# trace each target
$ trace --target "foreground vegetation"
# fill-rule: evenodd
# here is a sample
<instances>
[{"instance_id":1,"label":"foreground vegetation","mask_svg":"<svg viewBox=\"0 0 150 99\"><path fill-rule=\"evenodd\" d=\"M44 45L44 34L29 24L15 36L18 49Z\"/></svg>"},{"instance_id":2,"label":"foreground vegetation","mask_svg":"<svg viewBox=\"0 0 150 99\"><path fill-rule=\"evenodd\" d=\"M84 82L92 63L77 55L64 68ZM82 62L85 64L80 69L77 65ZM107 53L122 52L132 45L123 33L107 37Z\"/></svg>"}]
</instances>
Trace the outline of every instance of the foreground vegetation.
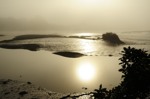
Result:
<instances>
[{"instance_id":1,"label":"foreground vegetation","mask_svg":"<svg viewBox=\"0 0 150 99\"><path fill-rule=\"evenodd\" d=\"M90 95L96 99L138 99L136 98L144 99L149 96L150 99L150 54L146 51L143 49L137 49L129 47L128 48L124 48L122 52L121 53L122 57L118 60L122 61L120 63L121 68L118 71L123 73L122 78L122 82L117 86L110 90L106 90L108 89L102 87L102 83L99 88L100 89L95 89L94 91L87 94L82 94L85 95ZM1 44L0 47L4 48L13 49L27 49L32 51L36 51L40 49L38 48L41 48L41 45L35 44L21 44L17 45L5 44ZM101 38L109 43L117 45L119 44L123 44L125 42L122 42L116 34L111 33L107 33L102 36L103 37ZM24 36L19 36L12 39L13 40L8 40L0 41L0 43L9 43L15 40L24 40L29 39L44 38L48 36L42 35L22 35ZM56 54L69 57L77 57L84 56L83 54L71 52L57 52L53 54ZM79 96L71 96L73 98L83 96L81 95ZM70 97L70 96L64 96L63 99ZM59 37L54 35L53 37ZM31 36L30 37L30 38L27 37ZM111 36L111 40L110 38Z\"/></svg>"},{"instance_id":2,"label":"foreground vegetation","mask_svg":"<svg viewBox=\"0 0 150 99\"><path fill-rule=\"evenodd\" d=\"M120 60L121 69L118 71L123 73L122 77L123 81L122 80L121 84L111 90L107 90L106 88L102 88L102 85L100 85L99 89L95 89L95 90L93 93L93 97L96 99L144 99L150 95L150 54L147 53L147 51L141 49L137 49L129 47L128 48L124 48L122 52L121 53L122 57L118 60Z\"/></svg>"},{"instance_id":3,"label":"foreground vegetation","mask_svg":"<svg viewBox=\"0 0 150 99\"><path fill-rule=\"evenodd\" d=\"M122 52L121 53L122 57L118 60L122 61L119 63L121 67L118 71L123 73L122 78L123 79L121 83L117 86L111 89L112 90L107 90L107 88L103 88L101 83L100 87L99 85L99 89L95 89L94 91L87 94L82 94L85 95L90 95L95 99L149 99L150 97L150 54L146 51L142 49L137 49L129 47L128 48L124 48ZM80 96L73 96L70 98L74 98L82 96L83 95L78 95ZM66 96L61 99L65 99L69 97L71 96Z\"/></svg>"}]
</instances>

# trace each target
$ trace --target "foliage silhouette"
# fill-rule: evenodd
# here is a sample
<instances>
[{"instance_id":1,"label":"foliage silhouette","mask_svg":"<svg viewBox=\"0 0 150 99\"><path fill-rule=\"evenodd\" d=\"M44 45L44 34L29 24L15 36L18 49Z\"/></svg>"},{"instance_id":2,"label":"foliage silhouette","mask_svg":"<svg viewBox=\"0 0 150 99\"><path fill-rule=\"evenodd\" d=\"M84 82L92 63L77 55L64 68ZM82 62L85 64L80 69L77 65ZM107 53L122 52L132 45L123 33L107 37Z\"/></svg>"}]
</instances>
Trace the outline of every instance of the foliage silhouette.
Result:
<instances>
[{"instance_id":1,"label":"foliage silhouette","mask_svg":"<svg viewBox=\"0 0 150 99\"><path fill-rule=\"evenodd\" d=\"M150 97L150 54L146 51L143 49L137 49L129 47L127 48L123 48L123 50L121 53L122 57L118 60L122 60L121 61L119 64L121 65L121 69L118 70L123 73L122 77L123 81L119 85L115 87L110 90L106 90L108 89L102 87L102 83L99 87L99 89L96 89L92 92L86 94L82 94L77 96L71 96L69 95L62 98L62 99L71 98L75 98L75 99L81 96L85 95L89 95L92 97L90 98L99 99L149 99Z\"/></svg>"},{"instance_id":2,"label":"foliage silhouette","mask_svg":"<svg viewBox=\"0 0 150 99\"><path fill-rule=\"evenodd\" d=\"M150 96L150 54L146 53L148 52L142 49L137 49L129 47L127 48L123 48L123 50L121 53L122 57L118 60L122 60L121 61L119 64L121 65L121 69L118 70L123 73L122 78L123 80L120 85L119 85L115 87L111 90L107 91L107 89L106 88L102 88L102 85L100 85L100 88L95 90L95 92L93 92L93 97L96 99L135 99L139 98L140 99L145 99L149 94Z\"/></svg>"},{"instance_id":3,"label":"foliage silhouette","mask_svg":"<svg viewBox=\"0 0 150 99\"><path fill-rule=\"evenodd\" d=\"M131 98L133 99L138 97L142 99L146 97L146 93L150 92L150 54L147 53L147 51L145 51L142 49L137 49L129 47L128 48L124 48L124 50L122 52L122 57L120 58L121 62L120 64L122 67L122 68L118 70L123 73L122 78L123 78L122 85L124 87L124 91L126 95L127 98Z\"/></svg>"},{"instance_id":4,"label":"foliage silhouette","mask_svg":"<svg viewBox=\"0 0 150 99\"><path fill-rule=\"evenodd\" d=\"M105 99L107 96L107 99L108 99L109 93L109 91L105 88L102 87L102 83L99 87L99 89L95 89L92 96L96 99Z\"/></svg>"}]
</instances>

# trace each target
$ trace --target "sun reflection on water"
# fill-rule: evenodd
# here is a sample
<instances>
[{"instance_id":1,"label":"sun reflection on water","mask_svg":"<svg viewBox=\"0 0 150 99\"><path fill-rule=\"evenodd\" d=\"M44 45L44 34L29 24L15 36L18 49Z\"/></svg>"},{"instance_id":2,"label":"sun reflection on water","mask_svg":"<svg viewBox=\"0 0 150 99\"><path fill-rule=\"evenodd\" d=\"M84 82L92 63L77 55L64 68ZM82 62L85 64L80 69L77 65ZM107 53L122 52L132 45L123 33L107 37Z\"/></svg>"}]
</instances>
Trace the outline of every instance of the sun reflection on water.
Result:
<instances>
[{"instance_id":1,"label":"sun reflection on water","mask_svg":"<svg viewBox=\"0 0 150 99\"><path fill-rule=\"evenodd\" d=\"M88 52L93 52L97 49L95 48L96 46L95 47L94 42L90 40L81 40L80 43L81 46L79 47L81 48L83 52L88 53L86 52L90 53Z\"/></svg>"},{"instance_id":2,"label":"sun reflection on water","mask_svg":"<svg viewBox=\"0 0 150 99\"><path fill-rule=\"evenodd\" d=\"M80 64L79 65L77 68L77 75L80 80L85 82L90 81L93 79L94 79L96 72L95 68L94 67L91 63L86 63L88 62Z\"/></svg>"}]
</instances>

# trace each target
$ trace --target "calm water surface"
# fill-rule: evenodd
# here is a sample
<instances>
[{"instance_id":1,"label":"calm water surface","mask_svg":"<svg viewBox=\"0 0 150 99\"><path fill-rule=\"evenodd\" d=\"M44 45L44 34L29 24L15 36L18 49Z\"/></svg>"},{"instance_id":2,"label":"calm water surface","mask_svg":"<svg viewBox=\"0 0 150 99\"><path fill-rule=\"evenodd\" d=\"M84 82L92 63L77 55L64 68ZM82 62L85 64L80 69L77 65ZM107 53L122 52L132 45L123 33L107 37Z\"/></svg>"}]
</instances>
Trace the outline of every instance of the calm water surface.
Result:
<instances>
[{"instance_id":1,"label":"calm water surface","mask_svg":"<svg viewBox=\"0 0 150 99\"><path fill-rule=\"evenodd\" d=\"M14 50L0 49L0 55L4 56L2 58L1 56L0 74L0 78L6 78L17 79L21 80L30 81L34 83L49 89L53 91L62 92L80 92L85 90L82 90L82 87L85 87L89 88L89 91L93 90L94 88L98 88L99 84L103 83L102 84L106 87L111 88L116 85L120 82L120 73L116 71L120 68L118 65L118 57L113 57L113 58L105 56L87 56L79 58L74 59L70 58L66 58L59 56L51 54L51 52L47 51L41 51L33 52L25 50Z\"/></svg>"},{"instance_id":2,"label":"calm water surface","mask_svg":"<svg viewBox=\"0 0 150 99\"><path fill-rule=\"evenodd\" d=\"M98 88L100 84L110 89L113 87L118 85L121 81L121 73L117 70L122 67L118 65L120 61L118 60L121 56L119 54L123 47L132 46L139 48L144 48L150 52L150 44L149 35L145 34L141 36L133 34L130 36L126 34L122 34L120 38L128 43L123 46L111 46L107 45L104 41L100 40L92 40L72 38L54 38L25 40L14 42L12 43L17 44L23 43L28 44L42 44L41 50L34 52L26 50L21 50L4 49L0 48L0 78L4 78L15 79L26 81L30 81L36 84L56 92L80 92L85 91L81 87L87 87L88 89L87 91L92 91L96 88ZM88 55L83 57L77 58L68 58L52 54L52 53L56 51L74 51L83 53ZM113 57L108 57L109 53L113 55ZM1 39L5 39L2 36Z\"/></svg>"}]
</instances>

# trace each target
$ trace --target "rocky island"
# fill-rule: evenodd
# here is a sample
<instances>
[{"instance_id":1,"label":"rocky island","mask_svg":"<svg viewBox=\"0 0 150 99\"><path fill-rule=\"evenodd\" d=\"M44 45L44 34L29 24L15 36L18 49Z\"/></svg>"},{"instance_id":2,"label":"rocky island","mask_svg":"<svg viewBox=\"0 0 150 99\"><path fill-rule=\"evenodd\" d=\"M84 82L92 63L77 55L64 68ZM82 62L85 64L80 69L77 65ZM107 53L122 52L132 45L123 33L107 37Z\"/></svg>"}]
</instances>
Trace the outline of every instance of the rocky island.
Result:
<instances>
[{"instance_id":1,"label":"rocky island","mask_svg":"<svg viewBox=\"0 0 150 99\"><path fill-rule=\"evenodd\" d=\"M103 40L112 45L117 45L126 44L124 42L120 40L119 36L117 34L110 32L108 32L104 34L103 33L102 38Z\"/></svg>"}]
</instances>

